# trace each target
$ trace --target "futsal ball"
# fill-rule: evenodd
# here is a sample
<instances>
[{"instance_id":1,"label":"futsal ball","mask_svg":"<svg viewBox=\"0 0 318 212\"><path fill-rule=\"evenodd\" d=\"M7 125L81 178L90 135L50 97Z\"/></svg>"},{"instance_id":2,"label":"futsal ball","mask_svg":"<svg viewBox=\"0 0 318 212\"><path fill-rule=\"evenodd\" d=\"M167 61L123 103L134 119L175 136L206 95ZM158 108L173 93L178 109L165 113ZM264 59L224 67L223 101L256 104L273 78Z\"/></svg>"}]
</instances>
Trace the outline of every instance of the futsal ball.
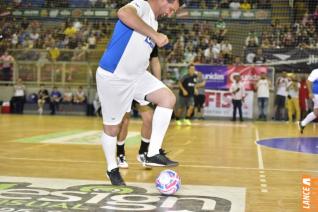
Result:
<instances>
[{"instance_id":1,"label":"futsal ball","mask_svg":"<svg viewBox=\"0 0 318 212\"><path fill-rule=\"evenodd\" d=\"M171 170L165 170L160 173L156 180L156 187L159 191L162 194L167 195L171 195L177 192L179 189L181 185L181 180L179 176L175 171Z\"/></svg>"}]
</instances>

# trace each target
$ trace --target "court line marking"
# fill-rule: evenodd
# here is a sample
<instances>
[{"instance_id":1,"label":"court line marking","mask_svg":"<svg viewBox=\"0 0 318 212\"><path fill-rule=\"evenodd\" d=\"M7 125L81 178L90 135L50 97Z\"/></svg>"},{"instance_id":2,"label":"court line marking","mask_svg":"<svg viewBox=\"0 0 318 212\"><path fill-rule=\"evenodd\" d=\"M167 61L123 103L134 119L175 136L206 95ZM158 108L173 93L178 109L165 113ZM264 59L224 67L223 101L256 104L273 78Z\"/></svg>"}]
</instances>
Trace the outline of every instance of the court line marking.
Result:
<instances>
[{"instance_id":1,"label":"court line marking","mask_svg":"<svg viewBox=\"0 0 318 212\"><path fill-rule=\"evenodd\" d=\"M74 160L67 160L47 159L36 158L18 157L0 157L1 160L14 160L35 161L47 162L62 163L83 163L100 164L104 164L107 162L98 161L94 161ZM193 168L201 168L222 169L227 169L242 170L246 170L257 171L260 169L257 167L238 167L222 166L202 165L197 165L181 164L178 166L182 167ZM307 172L318 173L318 170L314 170L294 169L284 169L266 168L268 169L264 169L264 171L271 171L292 172ZM140 163L134 162L129 162L129 164L136 165L140 166Z\"/></svg>"},{"instance_id":2,"label":"court line marking","mask_svg":"<svg viewBox=\"0 0 318 212\"><path fill-rule=\"evenodd\" d=\"M185 145L185 146L190 144L191 143L193 142L191 140L187 140L183 145Z\"/></svg>"},{"instance_id":3,"label":"court line marking","mask_svg":"<svg viewBox=\"0 0 318 212\"><path fill-rule=\"evenodd\" d=\"M259 146L256 142L257 147L258 161L258 165L260 170L263 170L264 168L264 163L261 150L260 145ZM257 142L259 139L260 141L259 137L260 139L259 135L259 132L257 127L255 127L255 134Z\"/></svg>"},{"instance_id":4,"label":"court line marking","mask_svg":"<svg viewBox=\"0 0 318 212\"><path fill-rule=\"evenodd\" d=\"M257 126L254 125L256 141L255 143L257 146L258 164L259 170L259 178L261 183L260 184L260 191L264 193L268 192L268 190L263 188L267 188L266 177L266 175L264 169L264 162L260 145L258 144L257 143L258 140L260 140L259 131L257 127ZM261 180L265 180L265 182L263 181Z\"/></svg>"}]
</instances>

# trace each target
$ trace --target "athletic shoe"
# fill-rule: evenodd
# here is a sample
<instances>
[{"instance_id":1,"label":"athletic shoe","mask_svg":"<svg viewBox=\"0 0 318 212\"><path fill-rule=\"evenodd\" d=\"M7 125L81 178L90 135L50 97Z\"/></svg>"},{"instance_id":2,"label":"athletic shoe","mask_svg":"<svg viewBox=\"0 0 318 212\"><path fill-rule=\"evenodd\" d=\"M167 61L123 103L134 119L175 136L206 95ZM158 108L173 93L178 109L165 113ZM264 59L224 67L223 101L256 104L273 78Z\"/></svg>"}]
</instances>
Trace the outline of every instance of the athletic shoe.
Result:
<instances>
[{"instance_id":1,"label":"athletic shoe","mask_svg":"<svg viewBox=\"0 0 318 212\"><path fill-rule=\"evenodd\" d=\"M159 154L163 155L167 155L167 153L164 149L160 148L159 150Z\"/></svg>"},{"instance_id":2,"label":"athletic shoe","mask_svg":"<svg viewBox=\"0 0 318 212\"><path fill-rule=\"evenodd\" d=\"M138 154L137 157L137 161L138 161L143 164L145 163L146 159L147 152L142 153L144 154ZM159 148L159 154L164 155L166 155L167 154L165 150L161 148L160 150Z\"/></svg>"},{"instance_id":3,"label":"athletic shoe","mask_svg":"<svg viewBox=\"0 0 318 212\"><path fill-rule=\"evenodd\" d=\"M138 154L137 157L137 161L138 161L143 164L145 162L146 158L146 156L147 152L142 153L144 154Z\"/></svg>"},{"instance_id":4,"label":"athletic shoe","mask_svg":"<svg viewBox=\"0 0 318 212\"><path fill-rule=\"evenodd\" d=\"M177 126L181 126L182 124L181 120L177 120L176 123Z\"/></svg>"},{"instance_id":5,"label":"athletic shoe","mask_svg":"<svg viewBox=\"0 0 318 212\"><path fill-rule=\"evenodd\" d=\"M128 164L126 160L124 155L119 155L119 157L117 157L117 161L119 169L120 168L128 168Z\"/></svg>"},{"instance_id":6,"label":"athletic shoe","mask_svg":"<svg viewBox=\"0 0 318 212\"><path fill-rule=\"evenodd\" d=\"M298 124L299 129L301 134L303 134L303 132L305 127L301 125L301 121L299 121Z\"/></svg>"},{"instance_id":7,"label":"athletic shoe","mask_svg":"<svg viewBox=\"0 0 318 212\"><path fill-rule=\"evenodd\" d=\"M175 161L170 160L167 156L162 154L158 154L151 157L146 156L146 160L144 164L144 166L178 166L179 163Z\"/></svg>"},{"instance_id":8,"label":"athletic shoe","mask_svg":"<svg viewBox=\"0 0 318 212\"><path fill-rule=\"evenodd\" d=\"M190 120L188 119L184 119L183 122L185 125L191 126L192 124Z\"/></svg>"},{"instance_id":9,"label":"athletic shoe","mask_svg":"<svg viewBox=\"0 0 318 212\"><path fill-rule=\"evenodd\" d=\"M109 172L110 171L107 171L107 175L110 180L112 185L120 186L124 186L126 185L119 171L119 168L115 168L113 169Z\"/></svg>"}]
</instances>

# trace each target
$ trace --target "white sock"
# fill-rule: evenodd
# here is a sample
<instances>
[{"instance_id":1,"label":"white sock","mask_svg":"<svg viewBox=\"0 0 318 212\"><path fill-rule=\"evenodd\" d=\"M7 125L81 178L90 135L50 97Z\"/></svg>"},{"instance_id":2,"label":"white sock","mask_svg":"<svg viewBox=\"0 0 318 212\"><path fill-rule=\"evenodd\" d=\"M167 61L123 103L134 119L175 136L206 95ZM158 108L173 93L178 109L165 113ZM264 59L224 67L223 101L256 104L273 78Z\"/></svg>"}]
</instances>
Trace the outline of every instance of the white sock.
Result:
<instances>
[{"instance_id":1,"label":"white sock","mask_svg":"<svg viewBox=\"0 0 318 212\"><path fill-rule=\"evenodd\" d=\"M101 137L103 149L104 151L105 157L107 161L107 170L110 171L113 169L118 167L116 159L116 149L117 137L113 137L108 135L103 132Z\"/></svg>"},{"instance_id":2,"label":"white sock","mask_svg":"<svg viewBox=\"0 0 318 212\"><path fill-rule=\"evenodd\" d=\"M169 108L166 108L157 106L154 112L152 124L152 132L150 140L149 148L147 156L150 157L159 154L159 149L161 148L163 140L167 130L170 123L171 117L173 110Z\"/></svg>"},{"instance_id":3,"label":"white sock","mask_svg":"<svg viewBox=\"0 0 318 212\"><path fill-rule=\"evenodd\" d=\"M150 141L151 140L143 137L141 137L141 140L146 143L149 143Z\"/></svg>"},{"instance_id":4,"label":"white sock","mask_svg":"<svg viewBox=\"0 0 318 212\"><path fill-rule=\"evenodd\" d=\"M117 145L121 145L120 146L125 144L125 141L117 141Z\"/></svg>"},{"instance_id":5,"label":"white sock","mask_svg":"<svg viewBox=\"0 0 318 212\"><path fill-rule=\"evenodd\" d=\"M309 123L317 118L313 112L309 113L301 123L302 126L305 126Z\"/></svg>"}]
</instances>

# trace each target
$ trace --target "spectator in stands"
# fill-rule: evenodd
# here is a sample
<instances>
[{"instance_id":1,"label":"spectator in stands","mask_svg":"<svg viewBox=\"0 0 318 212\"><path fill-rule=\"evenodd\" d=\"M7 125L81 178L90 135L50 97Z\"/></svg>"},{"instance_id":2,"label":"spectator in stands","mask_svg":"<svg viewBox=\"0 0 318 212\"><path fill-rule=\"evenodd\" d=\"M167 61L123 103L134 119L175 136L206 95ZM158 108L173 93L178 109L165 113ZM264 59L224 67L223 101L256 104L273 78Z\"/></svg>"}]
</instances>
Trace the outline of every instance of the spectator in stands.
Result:
<instances>
[{"instance_id":1,"label":"spectator in stands","mask_svg":"<svg viewBox=\"0 0 318 212\"><path fill-rule=\"evenodd\" d=\"M11 39L11 48L17 48L18 42L18 37L17 33L13 33Z\"/></svg>"},{"instance_id":2,"label":"spectator in stands","mask_svg":"<svg viewBox=\"0 0 318 212\"><path fill-rule=\"evenodd\" d=\"M71 90L71 87L69 86L67 86L63 93L63 103L72 103L73 99L73 94Z\"/></svg>"},{"instance_id":3,"label":"spectator in stands","mask_svg":"<svg viewBox=\"0 0 318 212\"><path fill-rule=\"evenodd\" d=\"M262 42L261 48L263 49L267 49L275 47L271 44L271 43L269 39L270 38L265 38Z\"/></svg>"},{"instance_id":4,"label":"spectator in stands","mask_svg":"<svg viewBox=\"0 0 318 212\"><path fill-rule=\"evenodd\" d=\"M265 72L262 72L260 78L256 84L257 93L258 109L259 115L257 119L266 121L267 119L268 107L269 97L271 85L270 81L268 80Z\"/></svg>"},{"instance_id":5,"label":"spectator in stands","mask_svg":"<svg viewBox=\"0 0 318 212\"><path fill-rule=\"evenodd\" d=\"M224 60L224 64L230 64L232 60L232 46L227 39L223 41L222 40L221 47L221 53Z\"/></svg>"},{"instance_id":6,"label":"spectator in stands","mask_svg":"<svg viewBox=\"0 0 318 212\"><path fill-rule=\"evenodd\" d=\"M262 64L266 62L266 59L264 55L263 56L263 52L261 48L258 48L256 52L256 54L253 60L254 63L257 64L261 65Z\"/></svg>"},{"instance_id":7,"label":"spectator in stands","mask_svg":"<svg viewBox=\"0 0 318 212\"><path fill-rule=\"evenodd\" d=\"M77 29L69 23L66 23L64 32L65 36L69 37L70 38L74 38L77 32Z\"/></svg>"},{"instance_id":8,"label":"spectator in stands","mask_svg":"<svg viewBox=\"0 0 318 212\"><path fill-rule=\"evenodd\" d=\"M95 115L97 115L101 117L102 116L101 111L101 103L99 99L98 93L96 91L95 97L93 103Z\"/></svg>"},{"instance_id":9,"label":"spectator in stands","mask_svg":"<svg viewBox=\"0 0 318 212\"><path fill-rule=\"evenodd\" d=\"M57 113L55 112L59 110L59 105L62 100L62 95L60 91L59 92L57 86L54 86L51 92L50 97L50 103L51 115L55 115Z\"/></svg>"},{"instance_id":10,"label":"spectator in stands","mask_svg":"<svg viewBox=\"0 0 318 212\"><path fill-rule=\"evenodd\" d=\"M286 47L291 47L295 46L295 40L293 35L290 29L289 30L288 28L286 33L284 33L283 38L283 45Z\"/></svg>"},{"instance_id":11,"label":"spectator in stands","mask_svg":"<svg viewBox=\"0 0 318 212\"><path fill-rule=\"evenodd\" d=\"M277 78L276 83L276 95L275 100L274 113L275 111L274 119L279 121L285 119L285 104L287 93L288 80L286 71L285 73L284 71L281 76Z\"/></svg>"},{"instance_id":12,"label":"spectator in stands","mask_svg":"<svg viewBox=\"0 0 318 212\"><path fill-rule=\"evenodd\" d=\"M82 104L86 102L86 96L82 86L79 86L74 96L74 103L77 104Z\"/></svg>"},{"instance_id":13,"label":"spectator in stands","mask_svg":"<svg viewBox=\"0 0 318 212\"><path fill-rule=\"evenodd\" d=\"M229 5L231 16L234 19L239 19L241 15L240 4L239 0L233 0Z\"/></svg>"},{"instance_id":14,"label":"spectator in stands","mask_svg":"<svg viewBox=\"0 0 318 212\"><path fill-rule=\"evenodd\" d=\"M302 26L306 27L308 23L309 23L311 18L308 9L304 14L301 22Z\"/></svg>"},{"instance_id":15,"label":"spectator in stands","mask_svg":"<svg viewBox=\"0 0 318 212\"><path fill-rule=\"evenodd\" d=\"M316 30L318 31L318 5L317 5L315 10L313 14L313 19Z\"/></svg>"},{"instance_id":16,"label":"spectator in stands","mask_svg":"<svg viewBox=\"0 0 318 212\"><path fill-rule=\"evenodd\" d=\"M97 40L95 35L92 33L91 33L87 40L89 50L90 49L95 49L96 48L96 44Z\"/></svg>"},{"instance_id":17,"label":"spectator in stands","mask_svg":"<svg viewBox=\"0 0 318 212\"><path fill-rule=\"evenodd\" d=\"M41 84L40 86L40 90L38 92L38 112L41 116L42 115L44 108L45 103L50 103L50 99L48 90L45 88L44 84Z\"/></svg>"},{"instance_id":18,"label":"spectator in stands","mask_svg":"<svg viewBox=\"0 0 318 212\"><path fill-rule=\"evenodd\" d=\"M90 6L94 8L97 2L97 0L89 0Z\"/></svg>"},{"instance_id":19,"label":"spectator in stands","mask_svg":"<svg viewBox=\"0 0 318 212\"><path fill-rule=\"evenodd\" d=\"M18 79L15 86L14 84L14 94L11 100L12 110L11 112L14 113L19 114L23 114L24 105L25 101L26 93L26 89L23 83L21 78L18 78Z\"/></svg>"},{"instance_id":20,"label":"spectator in stands","mask_svg":"<svg viewBox=\"0 0 318 212\"><path fill-rule=\"evenodd\" d=\"M232 65L235 66L240 66L244 64L241 62L241 58L239 56L235 56L234 60Z\"/></svg>"},{"instance_id":21,"label":"spectator in stands","mask_svg":"<svg viewBox=\"0 0 318 212\"><path fill-rule=\"evenodd\" d=\"M55 62L57 61L61 54L60 50L58 50L60 49L56 47L58 46L53 46L53 47L48 49L49 51L50 61Z\"/></svg>"},{"instance_id":22,"label":"spectator in stands","mask_svg":"<svg viewBox=\"0 0 318 212\"><path fill-rule=\"evenodd\" d=\"M288 120L291 124L293 121L293 115L295 115L295 121L300 121L300 115L299 96L299 91L300 85L295 75L293 74L292 74L288 83L287 90L287 102L288 116Z\"/></svg>"},{"instance_id":23,"label":"spectator in stands","mask_svg":"<svg viewBox=\"0 0 318 212\"><path fill-rule=\"evenodd\" d=\"M215 24L216 33L218 41L219 42L221 42L224 38L227 32L226 25L226 24L222 16L221 16Z\"/></svg>"},{"instance_id":24,"label":"spectator in stands","mask_svg":"<svg viewBox=\"0 0 318 212\"><path fill-rule=\"evenodd\" d=\"M232 96L233 112L232 121L236 121L236 112L238 109L239 113L239 116L241 123L243 120L242 105L244 101L245 95L245 89L243 84L241 81L240 74L238 73L234 73L233 76L234 80L230 88L230 93L231 91Z\"/></svg>"},{"instance_id":25,"label":"spectator in stands","mask_svg":"<svg viewBox=\"0 0 318 212\"><path fill-rule=\"evenodd\" d=\"M224 9L228 9L229 8L230 0L220 0L220 8Z\"/></svg>"},{"instance_id":26,"label":"spectator in stands","mask_svg":"<svg viewBox=\"0 0 318 212\"><path fill-rule=\"evenodd\" d=\"M248 47L255 47L259 46L259 42L258 37L257 37L255 32L254 31L250 31L248 34L248 35L245 41L245 46Z\"/></svg>"},{"instance_id":27,"label":"spectator in stands","mask_svg":"<svg viewBox=\"0 0 318 212\"><path fill-rule=\"evenodd\" d=\"M239 0L235 0L231 1L231 3L229 4L229 8L232 10L238 11L240 8L240 4Z\"/></svg>"},{"instance_id":28,"label":"spectator in stands","mask_svg":"<svg viewBox=\"0 0 318 212\"><path fill-rule=\"evenodd\" d=\"M240 9L247 11L251 9L252 7L250 3L246 0L242 0L244 1L240 4Z\"/></svg>"},{"instance_id":29,"label":"spectator in stands","mask_svg":"<svg viewBox=\"0 0 318 212\"><path fill-rule=\"evenodd\" d=\"M280 38L283 31L283 26L281 24L279 19L275 19L273 24L271 25L272 29L273 30L271 30L274 37L274 39L278 39Z\"/></svg>"},{"instance_id":30,"label":"spectator in stands","mask_svg":"<svg viewBox=\"0 0 318 212\"><path fill-rule=\"evenodd\" d=\"M2 80L5 81L9 81L11 80L11 76L13 71L13 64L15 60L13 56L9 54L10 53L6 50L2 56L0 58L1 69L2 75Z\"/></svg>"}]
</instances>

